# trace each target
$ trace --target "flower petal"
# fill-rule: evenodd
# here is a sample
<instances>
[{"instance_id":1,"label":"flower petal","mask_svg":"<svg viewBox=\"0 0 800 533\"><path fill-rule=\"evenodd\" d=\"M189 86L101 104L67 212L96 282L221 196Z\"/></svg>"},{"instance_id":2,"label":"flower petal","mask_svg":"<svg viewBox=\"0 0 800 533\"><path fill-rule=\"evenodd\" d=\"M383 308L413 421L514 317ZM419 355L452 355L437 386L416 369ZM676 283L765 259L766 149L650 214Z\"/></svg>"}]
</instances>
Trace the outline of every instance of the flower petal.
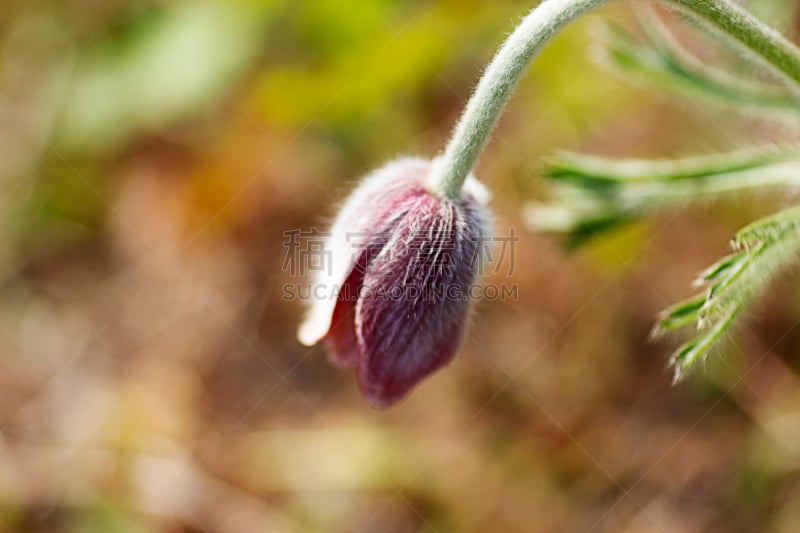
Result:
<instances>
[{"instance_id":1,"label":"flower petal","mask_svg":"<svg viewBox=\"0 0 800 533\"><path fill-rule=\"evenodd\" d=\"M428 194L417 199L417 203L396 227L391 239L370 266L364 281L364 287L356 309L356 330L359 351L358 376L361 393L374 406L388 406L402 399L419 381L451 360L461 342L469 309L469 290L476 276L480 240L483 236L484 220L482 209L471 196L458 204Z\"/></svg>"},{"instance_id":2,"label":"flower petal","mask_svg":"<svg viewBox=\"0 0 800 533\"><path fill-rule=\"evenodd\" d=\"M357 341L355 329L356 304L359 293L362 288L365 273L369 265L386 244L386 238L376 237L376 241L365 247L339 290L335 306L333 310L330 327L325 338L328 354L331 361L339 366L348 367L355 367L357 363Z\"/></svg>"},{"instance_id":3,"label":"flower petal","mask_svg":"<svg viewBox=\"0 0 800 533\"><path fill-rule=\"evenodd\" d=\"M388 164L366 177L348 198L326 239L323 250L330 253L330 260L318 271L312 286L312 300L307 317L298 332L298 340L309 347L327 336L335 323L334 315L347 316L346 308L337 310L339 303L338 294L351 278L353 270L360 260L363 250L382 234L387 234L398 218L404 214L403 203L411 195L420 194L419 177L428 172L431 162L414 158L406 158ZM338 345L343 333L337 327L336 340L334 344Z\"/></svg>"}]
</instances>

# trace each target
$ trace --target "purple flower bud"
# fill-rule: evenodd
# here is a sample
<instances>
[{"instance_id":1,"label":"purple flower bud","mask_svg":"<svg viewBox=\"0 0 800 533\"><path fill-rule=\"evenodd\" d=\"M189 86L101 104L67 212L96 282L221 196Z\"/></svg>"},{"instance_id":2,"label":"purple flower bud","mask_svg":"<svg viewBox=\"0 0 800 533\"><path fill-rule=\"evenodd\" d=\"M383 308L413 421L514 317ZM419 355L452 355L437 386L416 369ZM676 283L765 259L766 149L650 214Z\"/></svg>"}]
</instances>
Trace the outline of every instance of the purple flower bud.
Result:
<instances>
[{"instance_id":1,"label":"purple flower bud","mask_svg":"<svg viewBox=\"0 0 800 533\"><path fill-rule=\"evenodd\" d=\"M461 198L453 200L432 194L425 186L433 163L418 159L403 159L391 163L369 175L349 197L334 224L325 247L332 252L332 268L320 275L314 286L315 300L298 336L304 344L311 345L324 339L333 363L356 368L360 390L365 399L375 406L389 406L403 398L419 381L451 360L462 340L470 304L468 297L481 263L481 249L488 236L485 205L488 195L484 187L471 176L466 181Z\"/></svg>"}]
</instances>

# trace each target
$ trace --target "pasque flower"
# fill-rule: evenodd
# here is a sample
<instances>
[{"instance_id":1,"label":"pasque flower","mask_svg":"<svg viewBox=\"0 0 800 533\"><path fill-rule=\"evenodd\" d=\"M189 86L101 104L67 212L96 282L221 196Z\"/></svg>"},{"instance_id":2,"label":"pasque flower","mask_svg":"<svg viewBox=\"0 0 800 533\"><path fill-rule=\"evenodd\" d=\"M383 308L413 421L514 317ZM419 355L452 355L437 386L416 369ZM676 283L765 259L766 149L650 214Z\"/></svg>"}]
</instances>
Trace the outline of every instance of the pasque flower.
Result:
<instances>
[{"instance_id":1,"label":"pasque flower","mask_svg":"<svg viewBox=\"0 0 800 533\"><path fill-rule=\"evenodd\" d=\"M301 341L310 345L325 339L332 359L340 365L356 368L361 392L372 405L388 406L402 399L416 383L451 360L462 339L469 307L468 293L476 278L486 234L485 191L470 173L516 84L532 59L557 32L575 18L611 0L544 0L528 14L500 48L475 89L442 155L433 162L406 158L389 164L367 177L346 202L335 223L326 247L333 260L330 271L321 276L315 286L316 300L298 335ZM792 88L794 97L800 95L800 51L729 0L663 0L718 30L728 41L746 50Z\"/></svg>"},{"instance_id":2,"label":"pasque flower","mask_svg":"<svg viewBox=\"0 0 800 533\"><path fill-rule=\"evenodd\" d=\"M331 252L331 268L321 273L314 286L315 298L307 319L298 332L300 340L308 346L324 339L332 360L339 365L356 368L360 390L365 399L375 406L388 406L403 398L419 381L451 360L460 344L464 331L470 303L469 294L480 267L481 253L487 237L486 190L470 176L459 195L453 198L430 191L428 180L434 163L425 160L408 158L393 162L366 177L345 203L333 226L324 248Z\"/></svg>"}]
</instances>

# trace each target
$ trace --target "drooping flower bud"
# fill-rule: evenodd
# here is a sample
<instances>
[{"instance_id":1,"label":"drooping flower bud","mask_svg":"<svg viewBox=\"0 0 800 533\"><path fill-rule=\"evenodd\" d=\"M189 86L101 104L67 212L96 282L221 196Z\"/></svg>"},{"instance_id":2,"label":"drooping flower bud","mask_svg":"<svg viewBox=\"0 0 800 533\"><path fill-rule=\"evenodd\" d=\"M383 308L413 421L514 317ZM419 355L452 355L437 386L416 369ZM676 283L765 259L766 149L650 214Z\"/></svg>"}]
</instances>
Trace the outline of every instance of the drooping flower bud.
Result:
<instances>
[{"instance_id":1,"label":"drooping flower bud","mask_svg":"<svg viewBox=\"0 0 800 533\"><path fill-rule=\"evenodd\" d=\"M356 368L360 390L365 399L375 406L388 406L402 399L419 381L451 360L460 344L468 317L470 289L475 282L481 263L482 247L488 236L485 203L489 193L471 176L467 179L460 198L454 200L431 193L425 186L433 164L426 160L408 158L392 162L368 176L349 197L334 224L324 249L331 252L332 264L330 270L321 273L314 286L314 300L307 319L297 335L304 344L311 345L324 339L332 360L339 365Z\"/></svg>"}]
</instances>

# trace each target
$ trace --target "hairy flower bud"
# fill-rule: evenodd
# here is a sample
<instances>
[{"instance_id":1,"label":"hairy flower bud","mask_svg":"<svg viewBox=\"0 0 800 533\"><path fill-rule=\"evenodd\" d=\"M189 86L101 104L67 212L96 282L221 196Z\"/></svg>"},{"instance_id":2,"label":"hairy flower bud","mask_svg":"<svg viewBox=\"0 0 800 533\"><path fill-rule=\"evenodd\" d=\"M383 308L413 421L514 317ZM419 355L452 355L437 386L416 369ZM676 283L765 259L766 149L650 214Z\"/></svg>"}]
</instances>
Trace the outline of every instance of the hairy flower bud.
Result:
<instances>
[{"instance_id":1,"label":"hairy flower bud","mask_svg":"<svg viewBox=\"0 0 800 533\"><path fill-rule=\"evenodd\" d=\"M487 238L487 216L483 206L489 194L472 176L467 180L460 198L453 200L432 194L425 185L433 163L418 159L403 159L391 163L369 175L349 197L339 215L326 242L326 249L332 252L332 268L316 280L315 290L316 298L298 336L303 343L310 345L324 339L332 360L339 365L356 368L361 394L374 406L388 406L402 399L419 381L451 360L461 342L469 310L469 294L481 264L481 249Z\"/></svg>"}]
</instances>

